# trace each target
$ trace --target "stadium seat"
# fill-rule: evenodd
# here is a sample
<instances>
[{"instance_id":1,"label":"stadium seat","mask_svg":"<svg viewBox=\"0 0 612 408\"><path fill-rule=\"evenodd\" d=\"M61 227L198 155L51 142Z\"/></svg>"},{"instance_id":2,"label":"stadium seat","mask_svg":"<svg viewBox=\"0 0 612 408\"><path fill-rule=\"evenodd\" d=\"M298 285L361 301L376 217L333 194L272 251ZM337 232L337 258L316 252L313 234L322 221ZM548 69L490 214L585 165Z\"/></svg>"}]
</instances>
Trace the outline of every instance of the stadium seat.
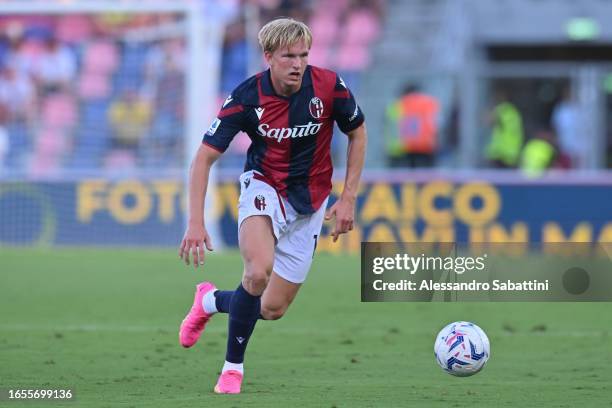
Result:
<instances>
[{"instance_id":1,"label":"stadium seat","mask_svg":"<svg viewBox=\"0 0 612 408\"><path fill-rule=\"evenodd\" d=\"M134 153L130 151L124 150L112 150L106 157L104 160L104 167L113 171L118 172L126 170L133 169L136 167L136 159Z\"/></svg>"},{"instance_id":2,"label":"stadium seat","mask_svg":"<svg viewBox=\"0 0 612 408\"><path fill-rule=\"evenodd\" d=\"M244 41L239 41L226 48L223 53L221 87L224 94L231 92L234 88L242 82L247 75L248 55L248 44Z\"/></svg>"},{"instance_id":3,"label":"stadium seat","mask_svg":"<svg viewBox=\"0 0 612 408\"><path fill-rule=\"evenodd\" d=\"M326 13L317 13L313 15L310 22L310 26L313 34L313 38L314 42L322 46L330 46L336 39L338 32L338 17L333 14L325 12Z\"/></svg>"},{"instance_id":4,"label":"stadium seat","mask_svg":"<svg viewBox=\"0 0 612 408\"><path fill-rule=\"evenodd\" d=\"M350 4L351 0L320 0L316 6L315 4L315 9L321 10L325 10L326 13L337 16L341 15L344 11L348 9Z\"/></svg>"},{"instance_id":5,"label":"stadium seat","mask_svg":"<svg viewBox=\"0 0 612 408\"><path fill-rule=\"evenodd\" d=\"M78 115L74 101L70 95L62 93L63 94L52 94L45 98L42 103L42 120L45 127L64 128L69 128L75 125Z\"/></svg>"},{"instance_id":6,"label":"stadium seat","mask_svg":"<svg viewBox=\"0 0 612 408\"><path fill-rule=\"evenodd\" d=\"M36 134L36 148L30 168L30 173L34 175L48 175L53 172L59 170L61 166L61 160L65 151L67 150L66 139L64 134L60 129L49 127L43 127Z\"/></svg>"},{"instance_id":7,"label":"stadium seat","mask_svg":"<svg viewBox=\"0 0 612 408\"><path fill-rule=\"evenodd\" d=\"M144 67L148 50L148 48L143 46L130 44L126 46L121 54L121 64L119 69L115 74L116 78L116 82L122 81L123 76L133 84L141 84L144 79Z\"/></svg>"},{"instance_id":8,"label":"stadium seat","mask_svg":"<svg viewBox=\"0 0 612 408\"><path fill-rule=\"evenodd\" d=\"M347 18L342 37L346 43L361 45L368 45L378 37L380 29L378 18L375 16L373 12L367 9L358 9L350 13Z\"/></svg>"},{"instance_id":9,"label":"stadium seat","mask_svg":"<svg viewBox=\"0 0 612 408\"><path fill-rule=\"evenodd\" d=\"M341 45L337 55L336 66L339 70L350 71L362 71L366 69L370 62L370 56L368 47L365 45L358 45L349 43L345 43Z\"/></svg>"},{"instance_id":10,"label":"stadium seat","mask_svg":"<svg viewBox=\"0 0 612 408\"><path fill-rule=\"evenodd\" d=\"M329 65L330 54L330 50L329 46L320 46L316 40L312 47L309 53L309 63L316 66L324 67Z\"/></svg>"},{"instance_id":11,"label":"stadium seat","mask_svg":"<svg viewBox=\"0 0 612 408\"><path fill-rule=\"evenodd\" d=\"M44 44L40 41L32 39L24 41L22 45L19 47L18 56L31 61L38 59L44 52L45 50Z\"/></svg>"},{"instance_id":12,"label":"stadium seat","mask_svg":"<svg viewBox=\"0 0 612 408\"><path fill-rule=\"evenodd\" d=\"M91 127L92 125L86 125L80 126L75 137L76 145L72 154L72 158L70 164L72 168L91 169L95 169L101 166L102 160L109 144L109 131L104 121L97 127Z\"/></svg>"},{"instance_id":13,"label":"stadium seat","mask_svg":"<svg viewBox=\"0 0 612 408\"><path fill-rule=\"evenodd\" d=\"M92 72L83 72L79 81L79 96L84 99L89 100L106 98L110 96L111 92L111 84L108 75Z\"/></svg>"},{"instance_id":14,"label":"stadium seat","mask_svg":"<svg viewBox=\"0 0 612 408\"><path fill-rule=\"evenodd\" d=\"M56 36L61 42L72 43L81 43L86 40L91 36L93 27L89 18L82 15L67 15L59 18L56 30Z\"/></svg>"},{"instance_id":15,"label":"stadium seat","mask_svg":"<svg viewBox=\"0 0 612 408\"><path fill-rule=\"evenodd\" d=\"M23 164L25 156L31 147L31 138L26 125L22 122L12 122L7 124L6 129L9 136L9 146L8 153L6 157L6 162L9 167L16 168L20 168Z\"/></svg>"},{"instance_id":16,"label":"stadium seat","mask_svg":"<svg viewBox=\"0 0 612 408\"><path fill-rule=\"evenodd\" d=\"M115 44L109 41L97 41L92 43L86 47L83 58L83 65L84 71L92 73L111 73L118 67L120 55Z\"/></svg>"}]
</instances>

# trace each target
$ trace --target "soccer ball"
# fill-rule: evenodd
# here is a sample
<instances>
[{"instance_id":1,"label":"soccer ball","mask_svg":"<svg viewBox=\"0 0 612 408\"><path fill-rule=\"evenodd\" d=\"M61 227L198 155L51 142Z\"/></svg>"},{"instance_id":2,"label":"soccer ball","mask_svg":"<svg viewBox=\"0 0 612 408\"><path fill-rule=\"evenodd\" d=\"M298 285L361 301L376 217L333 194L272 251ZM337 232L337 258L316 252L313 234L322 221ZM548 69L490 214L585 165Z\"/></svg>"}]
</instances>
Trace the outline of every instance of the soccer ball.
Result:
<instances>
[{"instance_id":1,"label":"soccer ball","mask_svg":"<svg viewBox=\"0 0 612 408\"><path fill-rule=\"evenodd\" d=\"M490 345L488 337L481 328L474 324L469 322L460 321L451 323L444 327L437 336L434 346L434 353L436 360L442 369L451 375L463 377L474 375L482 369L490 357Z\"/></svg>"}]
</instances>

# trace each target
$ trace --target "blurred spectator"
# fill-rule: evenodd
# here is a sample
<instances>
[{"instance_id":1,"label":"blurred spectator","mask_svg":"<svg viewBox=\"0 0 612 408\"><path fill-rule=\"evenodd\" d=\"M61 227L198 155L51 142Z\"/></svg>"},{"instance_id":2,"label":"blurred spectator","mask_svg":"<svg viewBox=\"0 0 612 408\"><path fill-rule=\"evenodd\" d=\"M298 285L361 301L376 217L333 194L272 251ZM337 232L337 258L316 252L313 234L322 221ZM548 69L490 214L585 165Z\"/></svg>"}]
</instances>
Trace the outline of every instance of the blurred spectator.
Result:
<instances>
[{"instance_id":1,"label":"blurred spectator","mask_svg":"<svg viewBox=\"0 0 612 408\"><path fill-rule=\"evenodd\" d=\"M39 52L38 42L26 41L23 36L23 28L20 24L14 23L16 24L9 24L8 30L9 46L5 56L6 60L6 65L8 65L18 72L29 77L33 75L34 64L34 60Z\"/></svg>"},{"instance_id":2,"label":"blurred spectator","mask_svg":"<svg viewBox=\"0 0 612 408\"><path fill-rule=\"evenodd\" d=\"M29 164L29 170L31 175L46 175L57 174L61 168L62 161L66 151L68 150L67 141L65 135L60 129L42 126L35 132L34 150L32 153L32 159Z\"/></svg>"},{"instance_id":3,"label":"blurred spectator","mask_svg":"<svg viewBox=\"0 0 612 408\"><path fill-rule=\"evenodd\" d=\"M6 115L8 120L13 121L24 121L29 118L34 110L35 96L35 89L31 81L27 76L10 66L6 66L0 69L0 109Z\"/></svg>"},{"instance_id":4,"label":"blurred spectator","mask_svg":"<svg viewBox=\"0 0 612 408\"><path fill-rule=\"evenodd\" d=\"M209 19L213 19L221 24L225 24L235 18L240 12L241 0L199 0L205 17Z\"/></svg>"},{"instance_id":5,"label":"blurred spectator","mask_svg":"<svg viewBox=\"0 0 612 408\"><path fill-rule=\"evenodd\" d=\"M51 37L46 41L44 51L40 57L36 60L33 73L35 77L40 84L42 89L45 93L69 88L76 75L76 58L72 51L65 45L61 44L55 37Z\"/></svg>"},{"instance_id":6,"label":"blurred spectator","mask_svg":"<svg viewBox=\"0 0 612 408\"><path fill-rule=\"evenodd\" d=\"M247 78L248 66L248 44L245 35L243 22L236 22L228 27L224 42L222 57L221 76L221 93L225 95L229 94L234 88Z\"/></svg>"},{"instance_id":7,"label":"blurred spectator","mask_svg":"<svg viewBox=\"0 0 612 408\"><path fill-rule=\"evenodd\" d=\"M512 168L518 165L521 149L523 142L523 130L522 117L515 105L510 102L505 91L501 89L496 89L494 97L495 105L490 115L489 120L493 124L491 138L487 148L487 157L493 166L499 168Z\"/></svg>"},{"instance_id":8,"label":"blurred spectator","mask_svg":"<svg viewBox=\"0 0 612 408\"><path fill-rule=\"evenodd\" d=\"M555 107L552 116L552 126L558 136L561 153L569 162L570 166L574 168L580 167L584 162L584 157L585 153L584 148L587 144L581 137L582 133L579 127L580 121L580 108L578 104L574 99L568 85L563 90L561 99Z\"/></svg>"},{"instance_id":9,"label":"blurred spectator","mask_svg":"<svg viewBox=\"0 0 612 408\"><path fill-rule=\"evenodd\" d=\"M310 3L312 3L311 1L295 0L282 0L277 10L276 10L280 15L290 17L296 19L300 21L306 21L308 16Z\"/></svg>"},{"instance_id":10,"label":"blurred spectator","mask_svg":"<svg viewBox=\"0 0 612 408\"><path fill-rule=\"evenodd\" d=\"M183 167L183 139L185 135L185 82L186 60L185 37L172 35L185 18L177 13L94 14L48 15L7 15L0 22L0 125L7 133L8 146L4 153L4 165L12 170L28 171L32 174L46 174L50 171L65 171L68 167L96 171L104 163L108 166L129 164L176 168ZM332 36L318 48L331 59L325 65L347 73L345 80L355 88L358 77L369 60L370 44L379 31L382 0L371 1L361 0L258 0L246 2L239 0L201 1L220 18L227 19L221 71L220 93L222 97L248 76L249 47L244 34L247 24L256 25L282 15L308 21L313 10L332 16L327 20L335 25ZM247 138L237 138L236 149L244 150L251 141ZM140 91L135 97L124 90L136 88ZM150 33L162 33L158 36L147 37ZM358 48L359 55L349 52ZM146 39L139 40L144 32Z\"/></svg>"},{"instance_id":11,"label":"blurred spectator","mask_svg":"<svg viewBox=\"0 0 612 408\"><path fill-rule=\"evenodd\" d=\"M335 54L335 66L342 75L345 80L349 83L354 91L358 92L360 74L366 70L371 62L371 46L380 33L380 19L377 10L374 9L372 2L364 0L351 0L347 6L342 17L342 22L340 35L338 38L339 42Z\"/></svg>"},{"instance_id":12,"label":"blurred spectator","mask_svg":"<svg viewBox=\"0 0 612 408\"><path fill-rule=\"evenodd\" d=\"M437 148L439 104L436 98L421 92L417 86L408 83L405 87L401 96L387 108L387 130L386 134L389 163L392 167L432 167Z\"/></svg>"},{"instance_id":13,"label":"blurred spectator","mask_svg":"<svg viewBox=\"0 0 612 408\"><path fill-rule=\"evenodd\" d=\"M135 152L148 130L150 125L152 114L152 109L149 102L143 99L134 90L126 90L117 101L113 102L109 108L108 117L113 132L112 139L112 144L114 148L128 150Z\"/></svg>"},{"instance_id":14,"label":"blurred spectator","mask_svg":"<svg viewBox=\"0 0 612 408\"><path fill-rule=\"evenodd\" d=\"M4 166L5 160L9 150L9 138L8 133L5 128L4 126L0 125L0 172L4 171Z\"/></svg>"},{"instance_id":15,"label":"blurred spectator","mask_svg":"<svg viewBox=\"0 0 612 408\"><path fill-rule=\"evenodd\" d=\"M557 154L554 137L554 133L548 130L544 130L536 133L536 136L528 141L525 145L522 151L520 163L520 167L526 176L531 177L536 177L542 175L545 171L553 166L555 158Z\"/></svg>"},{"instance_id":16,"label":"blurred spectator","mask_svg":"<svg viewBox=\"0 0 612 408\"><path fill-rule=\"evenodd\" d=\"M152 122L152 127L149 137L144 145L145 151L145 164L152 167L169 166L173 163L179 163L183 153L182 146L184 131L184 94L176 91L184 89L184 73L177 70L171 69L166 71L158 79L154 101L156 109Z\"/></svg>"},{"instance_id":17,"label":"blurred spectator","mask_svg":"<svg viewBox=\"0 0 612 408\"><path fill-rule=\"evenodd\" d=\"M9 143L7 161L8 166L18 169L25 168L29 152L32 146L28 129L32 118L36 112L35 107L35 89L28 76L23 74L12 67L8 65L0 69L0 127L3 123L5 129L9 136Z\"/></svg>"},{"instance_id":18,"label":"blurred spectator","mask_svg":"<svg viewBox=\"0 0 612 408\"><path fill-rule=\"evenodd\" d=\"M167 75L173 73L183 73L185 69L185 50L182 42L175 40L164 40L150 47L145 57L145 79L147 92L150 92L152 97L155 97L160 90L158 89L160 81Z\"/></svg>"}]
</instances>

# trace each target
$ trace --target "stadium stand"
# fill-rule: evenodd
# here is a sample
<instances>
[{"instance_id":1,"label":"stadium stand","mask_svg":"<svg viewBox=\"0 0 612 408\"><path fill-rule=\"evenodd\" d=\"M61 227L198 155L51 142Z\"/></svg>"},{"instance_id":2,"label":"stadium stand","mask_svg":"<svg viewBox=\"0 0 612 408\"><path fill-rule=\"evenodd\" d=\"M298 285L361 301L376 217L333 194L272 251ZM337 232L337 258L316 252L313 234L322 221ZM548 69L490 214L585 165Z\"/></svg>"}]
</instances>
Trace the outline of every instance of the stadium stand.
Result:
<instances>
[{"instance_id":1,"label":"stadium stand","mask_svg":"<svg viewBox=\"0 0 612 408\"><path fill-rule=\"evenodd\" d=\"M0 113L0 125L9 136L8 150L5 155L5 172L24 175L50 175L61 171L94 172L106 167L116 169L118 163L171 168L183 168L181 148L182 143L183 75L181 64L184 46L181 40L163 40L145 43L127 43L121 35L129 30L155 24L169 17L150 15L116 18L103 16L70 15L58 17L5 16L0 19ZM154 112L141 115L142 137L134 152L128 152L113 141L117 132L112 119L121 119L120 104L127 94L133 94ZM162 156L160 148L168 149Z\"/></svg>"},{"instance_id":2,"label":"stadium stand","mask_svg":"<svg viewBox=\"0 0 612 408\"><path fill-rule=\"evenodd\" d=\"M145 43L126 42L121 36L130 30L158 24L173 16L155 15L131 16L113 15L13 16L0 17L0 127L8 136L8 147L4 155L4 173L43 176L64 172L91 173L102 170L113 171L120 169L183 169L184 93L176 92L184 85L184 43L179 40L163 40ZM360 74L370 66L372 45L380 34L384 8L384 1L345 0L341 1L322 0L307 2L263 0L256 4L260 22L283 15L306 19L312 26L315 38L311 58L312 63L338 70L354 90L358 86ZM243 14L239 12L240 2L236 2L226 27L218 103L251 72L263 68L263 63L256 67L249 66L249 53L259 53L257 45L246 40L246 22ZM240 155L250 143L241 136L221 163L227 166L241 166ZM131 147L118 141L118 135L129 133L126 127L138 127ZM126 106L126 98L138 99L139 108ZM136 114L138 123L119 124Z\"/></svg>"}]
</instances>

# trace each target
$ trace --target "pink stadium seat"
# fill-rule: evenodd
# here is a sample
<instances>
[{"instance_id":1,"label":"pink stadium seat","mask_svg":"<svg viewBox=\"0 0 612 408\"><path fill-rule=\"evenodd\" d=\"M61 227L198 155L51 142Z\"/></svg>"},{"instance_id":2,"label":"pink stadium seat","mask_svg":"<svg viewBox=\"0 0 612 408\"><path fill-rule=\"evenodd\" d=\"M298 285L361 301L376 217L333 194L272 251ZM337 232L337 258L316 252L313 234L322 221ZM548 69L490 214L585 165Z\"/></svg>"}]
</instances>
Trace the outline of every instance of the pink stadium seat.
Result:
<instances>
[{"instance_id":1,"label":"pink stadium seat","mask_svg":"<svg viewBox=\"0 0 612 408\"><path fill-rule=\"evenodd\" d=\"M330 48L327 45L323 46L319 46L317 40L315 39L312 47L309 53L309 63L313 65L318 66L324 67L328 65L329 61Z\"/></svg>"},{"instance_id":2,"label":"pink stadium seat","mask_svg":"<svg viewBox=\"0 0 612 408\"><path fill-rule=\"evenodd\" d=\"M262 7L266 9L277 9L280 5L281 1L279 0L256 0L255 3Z\"/></svg>"},{"instance_id":3,"label":"pink stadium seat","mask_svg":"<svg viewBox=\"0 0 612 408\"><path fill-rule=\"evenodd\" d=\"M60 130L48 127L42 127L38 132L36 136L37 141L33 158L30 169L33 175L49 175L60 168L62 157L67 148L64 134Z\"/></svg>"},{"instance_id":4,"label":"pink stadium seat","mask_svg":"<svg viewBox=\"0 0 612 408\"><path fill-rule=\"evenodd\" d=\"M323 10L327 13L336 16L341 14L348 9L351 0L319 0L313 9Z\"/></svg>"},{"instance_id":5,"label":"pink stadium seat","mask_svg":"<svg viewBox=\"0 0 612 408\"><path fill-rule=\"evenodd\" d=\"M70 95L64 94L55 94L47 97L42 103L42 116L43 126L47 127L60 128L64 129L72 127L76 123L77 115L75 104L73 99Z\"/></svg>"},{"instance_id":6,"label":"pink stadium seat","mask_svg":"<svg viewBox=\"0 0 612 408\"><path fill-rule=\"evenodd\" d=\"M380 32L380 22L374 13L367 9L361 9L351 12L347 18L343 34L344 41L354 44L363 44L368 45L377 38Z\"/></svg>"},{"instance_id":7,"label":"pink stadium seat","mask_svg":"<svg viewBox=\"0 0 612 408\"><path fill-rule=\"evenodd\" d=\"M45 50L45 46L41 41L37 40L30 39L23 42L19 49L19 55L26 57L32 60L36 60L38 58L43 54Z\"/></svg>"},{"instance_id":8,"label":"pink stadium seat","mask_svg":"<svg viewBox=\"0 0 612 408\"><path fill-rule=\"evenodd\" d=\"M104 73L112 73L117 68L119 61L119 54L116 45L109 41L96 41L88 46L85 51L85 54L83 58L83 65L85 70L89 72Z\"/></svg>"},{"instance_id":9,"label":"pink stadium seat","mask_svg":"<svg viewBox=\"0 0 612 408\"><path fill-rule=\"evenodd\" d=\"M80 43L87 39L91 36L93 27L90 18L82 15L67 15L59 18L59 20L57 24L56 35L59 40L63 42L74 43Z\"/></svg>"},{"instance_id":10,"label":"pink stadium seat","mask_svg":"<svg viewBox=\"0 0 612 408\"><path fill-rule=\"evenodd\" d=\"M98 99L105 98L110 95L111 89L111 84L108 75L93 72L83 72L79 82L79 95L84 99Z\"/></svg>"},{"instance_id":11,"label":"pink stadium seat","mask_svg":"<svg viewBox=\"0 0 612 408\"><path fill-rule=\"evenodd\" d=\"M361 71L367 68L370 62L370 56L368 47L364 45L355 45L344 43L340 48L337 54L336 67L341 70L352 71Z\"/></svg>"},{"instance_id":12,"label":"pink stadium seat","mask_svg":"<svg viewBox=\"0 0 612 408\"><path fill-rule=\"evenodd\" d=\"M120 171L125 170L132 169L136 167L136 159L134 153L130 151L122 150L112 150L104 160L104 165L107 169L111 169L114 171Z\"/></svg>"},{"instance_id":13,"label":"pink stadium seat","mask_svg":"<svg viewBox=\"0 0 612 408\"><path fill-rule=\"evenodd\" d=\"M334 14L320 12L313 15L310 22L310 26L313 34L314 41L323 46L327 46L333 43L336 38L338 31L338 19Z\"/></svg>"},{"instance_id":14,"label":"pink stadium seat","mask_svg":"<svg viewBox=\"0 0 612 408\"><path fill-rule=\"evenodd\" d=\"M62 131L58 129L50 127L42 127L37 133L37 151L44 154L49 155L55 155L61 153L65 150L65 140L64 135Z\"/></svg>"}]
</instances>

